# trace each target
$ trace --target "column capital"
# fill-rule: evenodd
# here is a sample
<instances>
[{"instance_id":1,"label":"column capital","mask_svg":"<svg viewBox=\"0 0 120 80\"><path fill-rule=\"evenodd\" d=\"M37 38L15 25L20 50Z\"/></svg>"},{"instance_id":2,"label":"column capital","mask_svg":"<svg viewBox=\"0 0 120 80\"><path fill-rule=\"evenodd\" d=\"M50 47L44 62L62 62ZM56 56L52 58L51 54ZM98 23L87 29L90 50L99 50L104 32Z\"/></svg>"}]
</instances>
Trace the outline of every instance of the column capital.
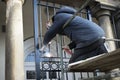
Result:
<instances>
[{"instance_id":1,"label":"column capital","mask_svg":"<svg viewBox=\"0 0 120 80\"><path fill-rule=\"evenodd\" d=\"M96 13L101 12L101 10L103 10L114 11L118 8L117 7L106 4L96 1L95 0L93 5L93 2L90 6L91 8L92 15L96 17ZM108 11L107 14L109 14ZM106 14L106 13L105 12L105 14Z\"/></svg>"},{"instance_id":2,"label":"column capital","mask_svg":"<svg viewBox=\"0 0 120 80\"><path fill-rule=\"evenodd\" d=\"M19 0L17 0L19 1L23 2L22 3L23 5L25 0ZM9 1L11 0L8 0L2 0L5 1L7 3ZM12 0L10 1L18 1L16 0Z\"/></svg>"},{"instance_id":3,"label":"column capital","mask_svg":"<svg viewBox=\"0 0 120 80\"><path fill-rule=\"evenodd\" d=\"M98 18L102 16L110 16L111 14L109 10L102 9L100 10L95 13L95 17Z\"/></svg>"}]
</instances>

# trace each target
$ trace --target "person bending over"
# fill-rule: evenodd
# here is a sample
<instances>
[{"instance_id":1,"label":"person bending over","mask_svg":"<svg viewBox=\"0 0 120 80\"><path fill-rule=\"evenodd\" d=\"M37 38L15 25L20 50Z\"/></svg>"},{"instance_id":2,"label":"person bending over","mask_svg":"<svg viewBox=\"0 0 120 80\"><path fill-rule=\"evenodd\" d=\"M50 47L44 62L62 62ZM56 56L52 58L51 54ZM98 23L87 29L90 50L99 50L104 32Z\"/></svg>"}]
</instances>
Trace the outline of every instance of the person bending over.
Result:
<instances>
[{"instance_id":1,"label":"person bending over","mask_svg":"<svg viewBox=\"0 0 120 80\"><path fill-rule=\"evenodd\" d=\"M61 7L52 18L52 22L53 22L52 24L45 34L43 42L43 46L42 49L44 49L47 44L56 36L56 34L64 35L68 37L72 42L68 45L70 49L74 49L74 52L71 57L69 61L69 63L73 63L77 61L86 59L90 57L91 57L104 53L108 52L107 51L104 45L104 43L105 41L101 38L105 36L105 34L103 30L100 26L93 22L83 18L79 16L77 16L66 26L68 27L63 28L63 26L70 17L74 15L73 14L77 12L74 8L66 6L63 7Z\"/></svg>"}]
</instances>

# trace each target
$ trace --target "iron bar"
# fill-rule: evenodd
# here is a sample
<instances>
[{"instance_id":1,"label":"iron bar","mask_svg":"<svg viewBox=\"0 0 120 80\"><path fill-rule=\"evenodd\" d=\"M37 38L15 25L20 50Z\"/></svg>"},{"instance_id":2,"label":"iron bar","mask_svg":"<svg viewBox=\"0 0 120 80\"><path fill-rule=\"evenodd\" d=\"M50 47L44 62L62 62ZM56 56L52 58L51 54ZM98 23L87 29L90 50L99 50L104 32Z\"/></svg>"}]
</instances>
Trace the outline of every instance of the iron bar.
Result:
<instances>
[{"instance_id":1,"label":"iron bar","mask_svg":"<svg viewBox=\"0 0 120 80\"><path fill-rule=\"evenodd\" d=\"M118 39L108 38L102 37L102 39L104 39L106 41L115 41L119 42L120 40L120 39Z\"/></svg>"},{"instance_id":2,"label":"iron bar","mask_svg":"<svg viewBox=\"0 0 120 80\"><path fill-rule=\"evenodd\" d=\"M40 42L40 47L42 47L43 38L42 34L43 36L42 32L43 34L42 29L42 6L40 4L39 9L39 17L40 15L39 20L40 30L39 35L40 33L40 38L41 44Z\"/></svg>"},{"instance_id":3,"label":"iron bar","mask_svg":"<svg viewBox=\"0 0 120 80\"><path fill-rule=\"evenodd\" d=\"M73 80L76 80L75 73L74 71L73 74Z\"/></svg>"},{"instance_id":4,"label":"iron bar","mask_svg":"<svg viewBox=\"0 0 120 80\"><path fill-rule=\"evenodd\" d=\"M60 9L60 7L53 6L44 4L38 3L38 5L45 6L49 6L47 7L53 8Z\"/></svg>"},{"instance_id":5,"label":"iron bar","mask_svg":"<svg viewBox=\"0 0 120 80\"><path fill-rule=\"evenodd\" d=\"M62 35L59 35L58 39L59 37L58 42L59 40L59 53L61 57L60 56L61 60L61 63L60 61L61 64L60 63L61 66L61 80L64 80L64 71L63 66L64 62L63 64L63 59L62 46Z\"/></svg>"},{"instance_id":6,"label":"iron bar","mask_svg":"<svg viewBox=\"0 0 120 80\"><path fill-rule=\"evenodd\" d=\"M66 80L69 80L67 71L66 74Z\"/></svg>"},{"instance_id":7,"label":"iron bar","mask_svg":"<svg viewBox=\"0 0 120 80\"><path fill-rule=\"evenodd\" d=\"M45 6L45 7L48 6L50 8L61 9L59 8L63 6L60 6L60 7L48 5L40 3L38 3L38 5ZM77 12L77 14L81 13L86 14L87 12L80 10L82 11ZM55 3L54 2L54 4L55 4Z\"/></svg>"},{"instance_id":8,"label":"iron bar","mask_svg":"<svg viewBox=\"0 0 120 80\"><path fill-rule=\"evenodd\" d=\"M115 38L118 38L117 30L114 18L115 16L113 14L112 19L113 26ZM114 42L116 43L116 47L119 48L119 42Z\"/></svg>"},{"instance_id":9,"label":"iron bar","mask_svg":"<svg viewBox=\"0 0 120 80\"><path fill-rule=\"evenodd\" d=\"M54 8L54 13L53 13L55 16L56 12L55 3L53 3L53 8L54 6L53 10Z\"/></svg>"},{"instance_id":10,"label":"iron bar","mask_svg":"<svg viewBox=\"0 0 120 80\"><path fill-rule=\"evenodd\" d=\"M115 41L119 42L120 40L120 39L115 39L109 38L105 38L106 41Z\"/></svg>"},{"instance_id":11,"label":"iron bar","mask_svg":"<svg viewBox=\"0 0 120 80\"><path fill-rule=\"evenodd\" d=\"M47 2L46 2L46 7L47 19L47 23L50 19L49 14L49 6L48 8L49 3Z\"/></svg>"},{"instance_id":12,"label":"iron bar","mask_svg":"<svg viewBox=\"0 0 120 80\"><path fill-rule=\"evenodd\" d=\"M56 50L57 56L59 56L58 53L59 53L58 50L58 35L55 37L57 38L56 41L56 48L57 52ZM53 4L54 9L53 7L54 10L53 11L54 16L56 13L56 6L54 2Z\"/></svg>"},{"instance_id":13,"label":"iron bar","mask_svg":"<svg viewBox=\"0 0 120 80\"><path fill-rule=\"evenodd\" d=\"M82 80L83 77L82 72L80 74Z\"/></svg>"},{"instance_id":14,"label":"iron bar","mask_svg":"<svg viewBox=\"0 0 120 80\"><path fill-rule=\"evenodd\" d=\"M90 21L92 21L91 11L89 6L87 6L86 9L87 15L87 19Z\"/></svg>"},{"instance_id":15,"label":"iron bar","mask_svg":"<svg viewBox=\"0 0 120 80\"><path fill-rule=\"evenodd\" d=\"M38 4L37 0L33 0L33 7L34 13L33 11L34 17L34 39L35 53L35 62L36 76L36 80L40 80L40 59L39 56L40 58L39 51L39 41L37 40L39 40L38 27L38 7L37 2Z\"/></svg>"}]
</instances>

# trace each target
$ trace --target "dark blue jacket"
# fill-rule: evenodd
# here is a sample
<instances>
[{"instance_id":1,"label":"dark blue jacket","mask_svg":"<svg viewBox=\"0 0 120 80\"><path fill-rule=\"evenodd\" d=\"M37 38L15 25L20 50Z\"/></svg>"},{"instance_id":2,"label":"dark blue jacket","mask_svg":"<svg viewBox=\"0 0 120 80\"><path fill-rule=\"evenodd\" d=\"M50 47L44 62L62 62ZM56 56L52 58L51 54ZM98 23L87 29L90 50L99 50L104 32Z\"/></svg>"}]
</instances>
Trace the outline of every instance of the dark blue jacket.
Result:
<instances>
[{"instance_id":1,"label":"dark blue jacket","mask_svg":"<svg viewBox=\"0 0 120 80\"><path fill-rule=\"evenodd\" d=\"M44 45L49 44L47 43L57 35L55 34L60 34L64 35L63 34L70 38L76 45L76 48L81 48L87 46L92 43L104 36L104 32L102 28L96 24L90 21L79 16L76 16L68 25L64 30L63 27L63 26L68 19L76 12L76 10L70 7L63 7L57 11L55 16L53 18L53 23L49 30L46 33L44 37L43 45L44 43Z\"/></svg>"}]
</instances>

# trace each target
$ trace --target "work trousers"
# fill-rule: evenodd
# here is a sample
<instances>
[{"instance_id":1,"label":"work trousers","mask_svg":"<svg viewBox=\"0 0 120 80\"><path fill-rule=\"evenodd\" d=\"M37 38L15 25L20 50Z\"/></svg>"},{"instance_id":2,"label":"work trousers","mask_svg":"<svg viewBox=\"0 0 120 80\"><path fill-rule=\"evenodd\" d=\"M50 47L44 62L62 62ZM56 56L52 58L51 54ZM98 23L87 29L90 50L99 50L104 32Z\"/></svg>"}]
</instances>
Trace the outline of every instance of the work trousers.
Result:
<instances>
[{"instance_id":1,"label":"work trousers","mask_svg":"<svg viewBox=\"0 0 120 80\"><path fill-rule=\"evenodd\" d=\"M81 48L74 49L74 52L71 57L69 61L69 63L73 63L81 60L84 60L91 57L96 56L100 54L107 53L108 52L104 45L104 41L101 39L99 40L98 40L95 42L85 47Z\"/></svg>"}]
</instances>

